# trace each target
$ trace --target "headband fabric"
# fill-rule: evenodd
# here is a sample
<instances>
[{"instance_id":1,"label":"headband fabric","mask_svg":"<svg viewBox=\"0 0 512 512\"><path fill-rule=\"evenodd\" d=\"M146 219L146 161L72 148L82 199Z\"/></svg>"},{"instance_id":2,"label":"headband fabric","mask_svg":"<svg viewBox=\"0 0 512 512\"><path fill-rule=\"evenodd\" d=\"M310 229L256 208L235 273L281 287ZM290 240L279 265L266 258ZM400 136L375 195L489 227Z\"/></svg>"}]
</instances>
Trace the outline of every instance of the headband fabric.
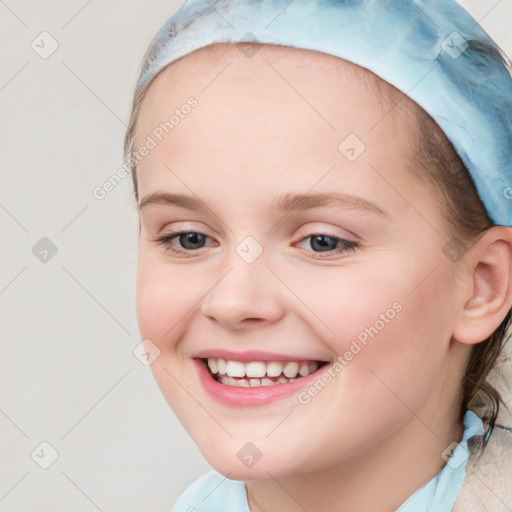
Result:
<instances>
[{"instance_id":1,"label":"headband fabric","mask_svg":"<svg viewBox=\"0 0 512 512\"><path fill-rule=\"evenodd\" d=\"M451 142L468 169L491 220L498 225L512 226L512 74L509 61L504 53L466 10L453 0L236 0L187 0L160 30L150 45L147 65L142 68L138 88L147 87L160 71L174 61L200 48L219 42L252 42L281 45L326 53L346 60L369 70L404 93L424 109L438 124Z\"/></svg>"}]
</instances>

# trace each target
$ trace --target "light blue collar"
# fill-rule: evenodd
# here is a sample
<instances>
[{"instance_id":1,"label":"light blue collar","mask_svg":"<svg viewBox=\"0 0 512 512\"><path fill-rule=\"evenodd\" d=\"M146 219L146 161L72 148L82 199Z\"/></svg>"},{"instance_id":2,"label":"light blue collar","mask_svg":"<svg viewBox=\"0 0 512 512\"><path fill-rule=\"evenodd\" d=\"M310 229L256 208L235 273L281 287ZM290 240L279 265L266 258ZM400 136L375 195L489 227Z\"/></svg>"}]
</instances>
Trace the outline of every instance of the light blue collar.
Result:
<instances>
[{"instance_id":1,"label":"light blue collar","mask_svg":"<svg viewBox=\"0 0 512 512\"><path fill-rule=\"evenodd\" d=\"M420 489L413 494L396 512L450 512L452 509L464 481L469 455L468 440L475 436L482 436L484 432L483 422L476 414L468 410L465 415L464 420L465 428L461 442L456 446L443 469L432 479Z\"/></svg>"}]
</instances>

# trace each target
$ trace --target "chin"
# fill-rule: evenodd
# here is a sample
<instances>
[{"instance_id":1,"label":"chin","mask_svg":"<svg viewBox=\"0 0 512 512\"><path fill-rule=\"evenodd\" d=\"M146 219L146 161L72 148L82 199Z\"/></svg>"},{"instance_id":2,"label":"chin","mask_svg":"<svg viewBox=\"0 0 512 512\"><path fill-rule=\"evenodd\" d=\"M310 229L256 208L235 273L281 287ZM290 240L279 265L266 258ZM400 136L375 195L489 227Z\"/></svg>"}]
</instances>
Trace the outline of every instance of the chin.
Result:
<instances>
[{"instance_id":1,"label":"chin","mask_svg":"<svg viewBox=\"0 0 512 512\"><path fill-rule=\"evenodd\" d=\"M217 457L211 457L206 459L212 468L230 480L244 481L257 480L265 480L273 477L278 478L284 476L290 472L294 472L292 468L285 468L281 466L277 460L272 460L270 465L265 465L263 459L255 463L253 467L246 467L236 457L234 461L232 457L223 458Z\"/></svg>"},{"instance_id":2,"label":"chin","mask_svg":"<svg viewBox=\"0 0 512 512\"><path fill-rule=\"evenodd\" d=\"M297 458L297 453L290 449L280 452L279 448L272 443L268 443L264 446L256 441L256 444L238 439L219 441L214 445L210 441L203 444L194 439L203 456L212 468L224 476L232 480L267 480L271 478L279 478L295 474L301 473L304 468L309 467L308 457Z\"/></svg>"}]
</instances>

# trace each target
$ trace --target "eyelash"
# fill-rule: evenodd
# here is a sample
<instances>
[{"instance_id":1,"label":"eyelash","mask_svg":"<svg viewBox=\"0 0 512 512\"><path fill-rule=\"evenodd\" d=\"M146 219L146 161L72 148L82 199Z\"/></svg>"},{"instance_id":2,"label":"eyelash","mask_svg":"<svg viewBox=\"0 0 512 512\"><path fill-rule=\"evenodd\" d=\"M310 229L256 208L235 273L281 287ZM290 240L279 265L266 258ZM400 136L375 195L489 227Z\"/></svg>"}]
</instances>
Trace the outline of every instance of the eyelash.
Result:
<instances>
[{"instance_id":1,"label":"eyelash","mask_svg":"<svg viewBox=\"0 0 512 512\"><path fill-rule=\"evenodd\" d=\"M308 239L315 237L324 236L341 243L342 247L328 251L323 252L309 251L319 255L326 254L330 255L351 252L355 252L359 245L358 243L350 240L326 233L314 233L300 239L299 242L303 242ZM171 232L155 239L152 241L165 246L174 254L181 255L186 255L199 249L184 249L176 247L171 244L172 240L184 234L198 234L210 238L208 236L196 231L177 231L175 232L171 231Z\"/></svg>"}]
</instances>

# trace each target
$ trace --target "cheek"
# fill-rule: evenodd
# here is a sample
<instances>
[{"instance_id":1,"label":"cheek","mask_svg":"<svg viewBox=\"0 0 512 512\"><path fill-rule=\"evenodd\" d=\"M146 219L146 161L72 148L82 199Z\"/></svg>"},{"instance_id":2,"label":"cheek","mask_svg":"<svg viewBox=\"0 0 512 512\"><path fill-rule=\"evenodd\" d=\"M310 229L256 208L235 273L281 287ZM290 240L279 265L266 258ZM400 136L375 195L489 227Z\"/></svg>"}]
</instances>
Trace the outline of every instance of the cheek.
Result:
<instances>
[{"instance_id":1,"label":"cheek","mask_svg":"<svg viewBox=\"0 0 512 512\"><path fill-rule=\"evenodd\" d=\"M166 265L162 258L140 249L137 270L137 318L142 339L149 339L161 351L151 365L151 370L164 396L171 407L183 421L187 430L196 421L200 423L203 418L201 411L197 411L197 404L183 389L189 389L193 380L192 372L182 372L184 355L177 352L176 348L181 338L185 335L190 316L194 314L193 310L200 295L199 287L201 279L193 279L179 266Z\"/></svg>"},{"instance_id":2,"label":"cheek","mask_svg":"<svg viewBox=\"0 0 512 512\"><path fill-rule=\"evenodd\" d=\"M296 296L288 298L295 311L302 311L304 323L315 327L315 337L325 342L339 354L349 349L352 340L358 339L363 345L377 329L379 333L386 330L400 316L405 293L401 290L396 268L400 266L394 261L394 265L382 270L385 265L360 265L317 268L313 271L305 271L286 274L282 272L283 280L291 285Z\"/></svg>"},{"instance_id":3,"label":"cheek","mask_svg":"<svg viewBox=\"0 0 512 512\"><path fill-rule=\"evenodd\" d=\"M384 257L378 265L355 266L325 273L325 279L320 275L294 277L294 285L298 295L307 307L303 313L308 316L308 324L316 326L316 336L324 341L337 356L340 363L336 368L341 378L337 379L343 392L349 390L352 397L357 397L358 404L367 403L372 407L380 400L397 402L398 407L402 407L394 394L399 394L404 401L412 406L417 406L432 387L448 352L452 326L451 321L452 311L446 297L450 295L451 278L447 268L441 266L429 275L430 269L436 268L436 263L430 264L417 258L411 261L422 262L414 265L408 264L411 259L395 253L389 256L389 262Z\"/></svg>"},{"instance_id":4,"label":"cheek","mask_svg":"<svg viewBox=\"0 0 512 512\"><path fill-rule=\"evenodd\" d=\"M372 355L371 368L378 378L383 395L400 407L399 401L413 410L417 410L436 387L448 358L452 329L452 311L445 298L450 292L447 288L448 277L440 275L433 275L419 287L413 291L408 290L401 300L404 309L382 334L382 342L376 344Z\"/></svg>"},{"instance_id":5,"label":"cheek","mask_svg":"<svg viewBox=\"0 0 512 512\"><path fill-rule=\"evenodd\" d=\"M142 337L151 339L163 352L167 347L167 340L176 339L181 333L187 316L191 313L198 296L196 291L198 278L189 279L186 272L182 271L178 266L165 265L158 257L140 251L138 260L137 273L137 288L136 292L137 316L139 327Z\"/></svg>"}]
</instances>

